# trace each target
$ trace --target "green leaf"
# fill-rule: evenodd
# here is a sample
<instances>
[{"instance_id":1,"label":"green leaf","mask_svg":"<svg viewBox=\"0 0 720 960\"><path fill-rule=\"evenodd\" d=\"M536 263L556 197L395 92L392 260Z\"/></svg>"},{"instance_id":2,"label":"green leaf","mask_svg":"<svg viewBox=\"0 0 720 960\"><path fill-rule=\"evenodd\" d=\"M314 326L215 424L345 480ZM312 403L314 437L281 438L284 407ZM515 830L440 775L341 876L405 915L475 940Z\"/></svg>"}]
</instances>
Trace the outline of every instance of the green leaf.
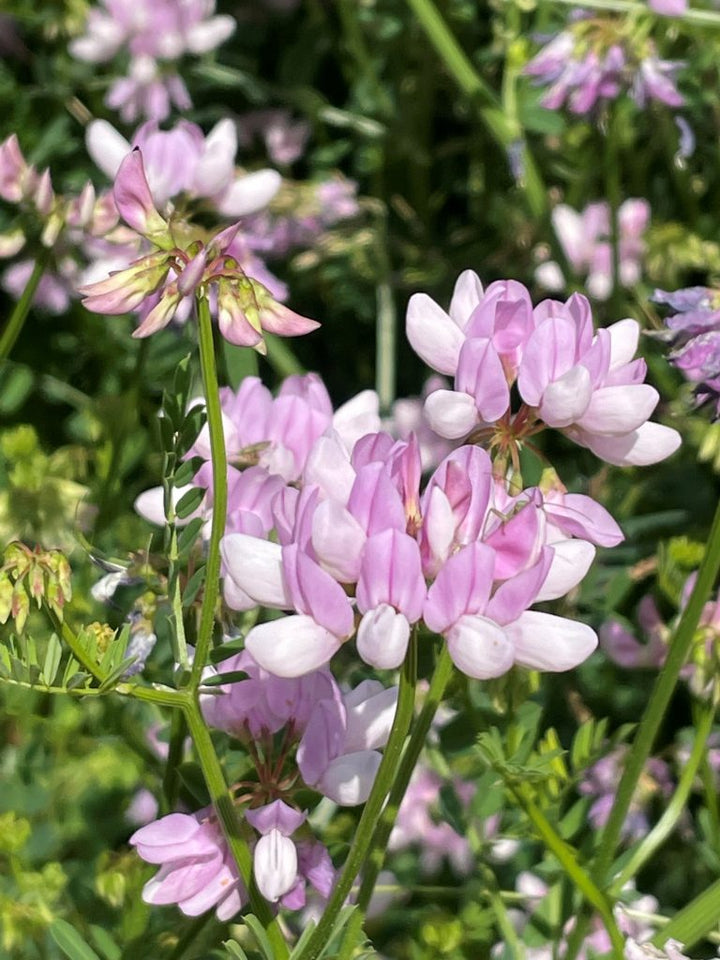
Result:
<instances>
[{"instance_id":1,"label":"green leaf","mask_svg":"<svg viewBox=\"0 0 720 960\"><path fill-rule=\"evenodd\" d=\"M269 939L262 924L257 917L252 914L248 914L243 917L244 922L252 932L265 960L276 960L275 954Z\"/></svg>"},{"instance_id":2,"label":"green leaf","mask_svg":"<svg viewBox=\"0 0 720 960\"><path fill-rule=\"evenodd\" d=\"M204 407L196 406L189 410L184 419L180 431L180 445L184 449L190 446L195 440L206 421L207 417Z\"/></svg>"},{"instance_id":3,"label":"green leaf","mask_svg":"<svg viewBox=\"0 0 720 960\"><path fill-rule=\"evenodd\" d=\"M210 661L214 664L220 663L234 655L243 651L245 647L245 637L241 636L227 642L223 643L219 646L212 649L209 656Z\"/></svg>"},{"instance_id":4,"label":"green leaf","mask_svg":"<svg viewBox=\"0 0 720 960\"><path fill-rule=\"evenodd\" d=\"M62 648L59 639L54 632L50 637L48 643L41 673L41 679L48 687L52 686L58 671L62 655Z\"/></svg>"},{"instance_id":5,"label":"green leaf","mask_svg":"<svg viewBox=\"0 0 720 960\"><path fill-rule=\"evenodd\" d=\"M258 376L258 354L253 348L236 346L223 338L222 347L229 384L235 391L246 376Z\"/></svg>"},{"instance_id":6,"label":"green leaf","mask_svg":"<svg viewBox=\"0 0 720 960\"><path fill-rule=\"evenodd\" d=\"M205 521L202 517L197 517L190 521L179 533L177 547L178 551L178 555L181 559L190 551L196 540Z\"/></svg>"},{"instance_id":7,"label":"green leaf","mask_svg":"<svg viewBox=\"0 0 720 960\"><path fill-rule=\"evenodd\" d=\"M70 960L100 960L97 953L89 946L69 923L61 919L56 919L50 924L49 931L52 938L58 946Z\"/></svg>"},{"instance_id":8,"label":"green leaf","mask_svg":"<svg viewBox=\"0 0 720 960\"><path fill-rule=\"evenodd\" d=\"M0 414L7 416L14 414L23 404L32 390L34 379L32 372L28 367L11 365L9 361L0 361L0 378L3 388L0 394Z\"/></svg>"},{"instance_id":9,"label":"green leaf","mask_svg":"<svg viewBox=\"0 0 720 960\"><path fill-rule=\"evenodd\" d=\"M202 687L211 687L239 682L248 678L248 674L240 670L220 674L206 678L202 682Z\"/></svg>"},{"instance_id":10,"label":"green leaf","mask_svg":"<svg viewBox=\"0 0 720 960\"><path fill-rule=\"evenodd\" d=\"M123 678L128 668L136 661L137 657L135 656L123 659L105 678L99 688L100 690L104 692L110 689Z\"/></svg>"},{"instance_id":11,"label":"green leaf","mask_svg":"<svg viewBox=\"0 0 720 960\"><path fill-rule=\"evenodd\" d=\"M105 960L121 960L122 953L121 949L104 929L96 925L89 925L89 931L95 945L105 957Z\"/></svg>"},{"instance_id":12,"label":"green leaf","mask_svg":"<svg viewBox=\"0 0 720 960\"><path fill-rule=\"evenodd\" d=\"M235 940L223 941L223 946L229 955L237 960L248 960L248 956L239 944Z\"/></svg>"},{"instance_id":13,"label":"green leaf","mask_svg":"<svg viewBox=\"0 0 720 960\"><path fill-rule=\"evenodd\" d=\"M187 609L192 605L198 592L204 581L205 577L205 564L197 569L187 582L183 595L182 602L183 608Z\"/></svg>"},{"instance_id":14,"label":"green leaf","mask_svg":"<svg viewBox=\"0 0 720 960\"><path fill-rule=\"evenodd\" d=\"M185 519L199 507L205 496L206 492L205 488L195 487L184 494L180 499L176 507L176 516L180 519Z\"/></svg>"},{"instance_id":15,"label":"green leaf","mask_svg":"<svg viewBox=\"0 0 720 960\"><path fill-rule=\"evenodd\" d=\"M677 913L668 924L659 931L650 942L656 946L661 947L671 938L679 941L687 948L691 947L717 926L720 915L720 880L717 881Z\"/></svg>"},{"instance_id":16,"label":"green leaf","mask_svg":"<svg viewBox=\"0 0 720 960\"><path fill-rule=\"evenodd\" d=\"M173 482L176 487L185 485L191 482L193 478L205 461L202 457L196 456L183 461L174 473Z\"/></svg>"}]
</instances>

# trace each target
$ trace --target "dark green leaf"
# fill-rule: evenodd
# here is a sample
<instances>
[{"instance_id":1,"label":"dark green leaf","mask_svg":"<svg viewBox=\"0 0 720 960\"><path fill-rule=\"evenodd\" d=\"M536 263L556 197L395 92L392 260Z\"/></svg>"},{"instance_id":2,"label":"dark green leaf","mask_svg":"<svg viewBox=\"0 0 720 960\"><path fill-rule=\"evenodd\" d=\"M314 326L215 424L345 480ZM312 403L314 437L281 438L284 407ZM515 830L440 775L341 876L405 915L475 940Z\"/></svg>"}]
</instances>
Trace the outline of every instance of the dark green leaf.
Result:
<instances>
[{"instance_id":1,"label":"dark green leaf","mask_svg":"<svg viewBox=\"0 0 720 960\"><path fill-rule=\"evenodd\" d=\"M203 457L192 457L182 462L178 467L173 478L173 482L176 487L183 486L191 482L193 478L205 461Z\"/></svg>"},{"instance_id":2,"label":"dark green leaf","mask_svg":"<svg viewBox=\"0 0 720 960\"><path fill-rule=\"evenodd\" d=\"M187 609L192 605L205 579L205 564L197 569L187 582L183 595L182 602L183 608Z\"/></svg>"},{"instance_id":3,"label":"dark green leaf","mask_svg":"<svg viewBox=\"0 0 720 960\"><path fill-rule=\"evenodd\" d=\"M241 652L245 646L245 637L242 636L226 642L217 647L213 648L210 653L210 661L215 664L219 663Z\"/></svg>"},{"instance_id":4,"label":"dark green leaf","mask_svg":"<svg viewBox=\"0 0 720 960\"><path fill-rule=\"evenodd\" d=\"M225 684L237 683L248 678L248 674L243 671L232 671L209 677L203 680L202 686L209 687L219 686Z\"/></svg>"},{"instance_id":5,"label":"dark green leaf","mask_svg":"<svg viewBox=\"0 0 720 960\"><path fill-rule=\"evenodd\" d=\"M177 548L179 557L184 558L189 552L194 544L201 529L205 521L201 516L193 519L179 532Z\"/></svg>"},{"instance_id":6,"label":"dark green leaf","mask_svg":"<svg viewBox=\"0 0 720 960\"><path fill-rule=\"evenodd\" d=\"M178 502L175 509L176 515L179 519L185 519L199 507L205 497L206 491L204 488L194 487L183 495Z\"/></svg>"}]
</instances>

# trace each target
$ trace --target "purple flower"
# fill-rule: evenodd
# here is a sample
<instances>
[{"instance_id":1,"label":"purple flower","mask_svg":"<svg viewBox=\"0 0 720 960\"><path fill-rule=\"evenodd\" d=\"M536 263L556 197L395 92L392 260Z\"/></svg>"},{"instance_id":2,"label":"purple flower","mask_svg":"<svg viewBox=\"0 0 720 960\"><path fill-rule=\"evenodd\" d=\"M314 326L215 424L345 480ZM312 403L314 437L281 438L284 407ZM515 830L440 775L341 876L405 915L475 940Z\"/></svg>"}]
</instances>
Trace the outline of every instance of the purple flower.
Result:
<instances>
[{"instance_id":1,"label":"purple flower","mask_svg":"<svg viewBox=\"0 0 720 960\"><path fill-rule=\"evenodd\" d=\"M682 64L658 59L653 43L643 36L642 41L622 30L623 21L608 17L580 16L568 23L565 29L547 43L525 67L525 73L539 85L549 87L541 102L547 109L559 109L566 104L572 113L586 115L603 102L616 98L628 89L640 107L645 107L649 100L656 100L672 107L682 106L684 100L674 84L674 75Z\"/></svg>"},{"instance_id":2,"label":"purple flower","mask_svg":"<svg viewBox=\"0 0 720 960\"><path fill-rule=\"evenodd\" d=\"M667 336L676 348L670 353L669 358L688 380L694 383L697 402L701 404L708 401L715 402L714 417L720 416L720 296L715 289L703 287L692 287L672 292L656 290L652 299L656 302L666 304L678 312L666 318Z\"/></svg>"}]
</instances>

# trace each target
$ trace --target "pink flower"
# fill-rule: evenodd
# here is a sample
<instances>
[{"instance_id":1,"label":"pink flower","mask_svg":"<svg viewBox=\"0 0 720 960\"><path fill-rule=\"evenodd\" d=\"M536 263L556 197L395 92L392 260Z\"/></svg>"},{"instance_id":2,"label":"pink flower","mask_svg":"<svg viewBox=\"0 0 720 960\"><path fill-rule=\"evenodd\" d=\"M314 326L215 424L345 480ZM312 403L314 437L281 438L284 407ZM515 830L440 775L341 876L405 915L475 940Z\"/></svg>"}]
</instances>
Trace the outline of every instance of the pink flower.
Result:
<instances>
[{"instance_id":1,"label":"pink flower","mask_svg":"<svg viewBox=\"0 0 720 960\"><path fill-rule=\"evenodd\" d=\"M468 270L458 279L448 315L424 294L413 295L408 306L407 335L418 354L441 373L454 374L453 390L436 390L426 401L427 417L434 431L451 439L486 435L492 445L517 443L541 428L537 421L559 429L606 460L617 465L643 465L663 459L676 449L681 439L676 431L647 421L659 399L655 389L643 383L646 368L643 360L633 360L640 329L634 320L623 320L594 334L590 306L586 298L576 293L564 303L546 300L533 309L526 289L514 281L493 283L485 293L477 277ZM510 386L516 384L524 406L514 415L510 408Z\"/></svg>"},{"instance_id":2,"label":"pink flower","mask_svg":"<svg viewBox=\"0 0 720 960\"><path fill-rule=\"evenodd\" d=\"M343 696L319 701L312 713L297 753L298 766L305 782L340 805L353 806L364 803L369 794L382 757L378 750L387 742L396 707L397 687L385 689L378 681L366 680Z\"/></svg>"},{"instance_id":3,"label":"pink flower","mask_svg":"<svg viewBox=\"0 0 720 960\"><path fill-rule=\"evenodd\" d=\"M84 286L80 290L85 296L84 305L89 309L101 313L122 313L145 305L150 308L132 336L145 338L168 325L183 304L202 286L214 294L219 327L226 339L235 344L251 346L264 353L263 329L281 336L292 336L310 332L320 326L316 321L300 316L276 301L263 285L247 276L230 254L240 225L238 223L215 234L207 241L195 239L182 249L176 245L176 224L171 228L158 212L148 184L140 151L136 147L121 163L115 180L114 195L119 213L131 229L160 249L138 259L126 269L115 272L106 280Z\"/></svg>"},{"instance_id":4,"label":"pink flower","mask_svg":"<svg viewBox=\"0 0 720 960\"><path fill-rule=\"evenodd\" d=\"M210 807L191 815L173 813L137 830L128 841L135 846L140 857L150 863L162 865L160 871L144 886L142 895L145 902L156 905L177 904L181 911L189 916L197 916L214 907L219 921L228 921L239 911L247 900L247 895L216 818Z\"/></svg>"},{"instance_id":5,"label":"pink flower","mask_svg":"<svg viewBox=\"0 0 720 960\"><path fill-rule=\"evenodd\" d=\"M227 15L213 16L215 0L188 0L180 4L171 0L103 0L102 8L90 8L86 25L86 33L71 42L70 51L76 58L92 63L108 62L123 51L130 53L129 75L115 80L106 99L108 106L119 109L125 122L133 122L141 115L161 122L168 114L172 103L180 110L186 110L192 105L186 89L178 74L167 68L187 53L199 55L215 48L222 43L235 31L235 20Z\"/></svg>"}]
</instances>

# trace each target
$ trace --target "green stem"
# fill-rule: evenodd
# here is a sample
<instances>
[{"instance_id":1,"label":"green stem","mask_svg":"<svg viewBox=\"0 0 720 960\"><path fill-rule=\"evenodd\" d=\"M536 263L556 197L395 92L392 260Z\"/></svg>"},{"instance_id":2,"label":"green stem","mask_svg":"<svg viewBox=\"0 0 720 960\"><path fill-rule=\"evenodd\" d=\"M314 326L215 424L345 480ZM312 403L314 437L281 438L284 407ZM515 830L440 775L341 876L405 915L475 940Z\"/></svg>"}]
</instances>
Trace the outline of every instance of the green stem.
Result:
<instances>
[{"instance_id":1,"label":"green stem","mask_svg":"<svg viewBox=\"0 0 720 960\"><path fill-rule=\"evenodd\" d=\"M201 769L224 834L243 881L248 891L251 909L263 925L273 948L275 960L286 960L289 956L289 950L276 919L267 903L257 890L252 871L252 856L248 846L240 832L234 801L226 782L210 735L196 700L185 700L184 713Z\"/></svg>"},{"instance_id":2,"label":"green stem","mask_svg":"<svg viewBox=\"0 0 720 960\"><path fill-rule=\"evenodd\" d=\"M211 451L213 508L211 530L207 559L205 581L196 648L189 685L195 690L199 685L202 671L206 664L211 644L215 619L215 610L219 588L220 564L220 541L224 533L227 508L227 463L215 359L212 325L207 297L199 294L197 298L198 334L201 367Z\"/></svg>"},{"instance_id":3,"label":"green stem","mask_svg":"<svg viewBox=\"0 0 720 960\"><path fill-rule=\"evenodd\" d=\"M33 299L46 268L49 257L49 251L44 251L36 261L31 275L21 297L16 304L0 337L0 360L6 358L10 353L22 329L30 309Z\"/></svg>"},{"instance_id":4,"label":"green stem","mask_svg":"<svg viewBox=\"0 0 720 960\"><path fill-rule=\"evenodd\" d=\"M704 605L715 582L720 568L720 505L719 501L713 521L705 552L690 599L670 641L667 659L657 679L628 756L607 823L599 839L598 854L592 874L601 885L605 883L634 792L673 694L681 670L689 653Z\"/></svg>"},{"instance_id":5,"label":"green stem","mask_svg":"<svg viewBox=\"0 0 720 960\"><path fill-rule=\"evenodd\" d=\"M45 606L45 611L55 630L62 638L69 648L73 656L86 671L95 679L101 683L105 680L105 675L84 649L78 640L76 635L66 622L62 621L47 603Z\"/></svg>"},{"instance_id":6,"label":"green stem","mask_svg":"<svg viewBox=\"0 0 720 960\"><path fill-rule=\"evenodd\" d=\"M671 800L659 821L636 848L629 860L614 880L609 892L613 895L618 895L625 885L639 872L642 867L654 854L673 830L683 812L701 763L706 754L706 743L712 729L715 713L714 703L705 707L697 727L696 736L691 753Z\"/></svg>"},{"instance_id":7,"label":"green stem","mask_svg":"<svg viewBox=\"0 0 720 960\"><path fill-rule=\"evenodd\" d=\"M392 727L372 789L366 802L349 852L343 868L316 929L296 960L315 960L327 945L338 916L369 853L373 837L373 828L377 822L389 791L396 781L403 747L413 716L415 696L417 664L417 635L413 629L408 652L401 673L397 706Z\"/></svg>"},{"instance_id":8,"label":"green stem","mask_svg":"<svg viewBox=\"0 0 720 960\"><path fill-rule=\"evenodd\" d=\"M381 413L390 415L395 397L396 383L396 312L390 283L384 280L378 284L376 291L377 307L376 336L376 389L379 399Z\"/></svg>"},{"instance_id":9,"label":"green stem","mask_svg":"<svg viewBox=\"0 0 720 960\"><path fill-rule=\"evenodd\" d=\"M265 342L267 350L267 360L278 375L283 378L292 375L305 373L305 369L288 345L280 338L266 333Z\"/></svg>"},{"instance_id":10,"label":"green stem","mask_svg":"<svg viewBox=\"0 0 720 960\"><path fill-rule=\"evenodd\" d=\"M611 281L612 285L610 301L613 317L621 315L621 304L619 300L621 295L620 280L620 243L618 214L621 201L621 187L619 171L619 162L617 138L618 132L614 114L609 107L607 128L605 132L604 171L604 181L605 195L608 201L610 221Z\"/></svg>"},{"instance_id":11,"label":"green stem","mask_svg":"<svg viewBox=\"0 0 720 960\"><path fill-rule=\"evenodd\" d=\"M394 826L399 809L421 752L426 743L429 730L453 672L453 664L445 644L443 645L422 709L413 727L411 736L404 751L385 806L372 836L370 852L365 867L357 898L357 909L348 921L338 960L347 960L359 936L370 899L376 887L376 882L383 865L390 835Z\"/></svg>"},{"instance_id":12,"label":"green stem","mask_svg":"<svg viewBox=\"0 0 720 960\"><path fill-rule=\"evenodd\" d=\"M178 774L178 769L182 760L183 748L187 732L184 711L174 711L171 716L171 721L168 756L165 765L162 787L162 814L169 813L175 810L177 799L179 781Z\"/></svg>"},{"instance_id":13,"label":"green stem","mask_svg":"<svg viewBox=\"0 0 720 960\"><path fill-rule=\"evenodd\" d=\"M521 132L516 125L508 121L494 92L482 79L446 24L432 0L406 0L436 51L462 91L470 99L484 104L479 110L480 118L496 142L506 151L521 138ZM547 206L547 192L534 160L527 147L523 146L520 160L523 171L521 186L524 190L531 213L538 217L544 216Z\"/></svg>"},{"instance_id":14,"label":"green stem","mask_svg":"<svg viewBox=\"0 0 720 960\"><path fill-rule=\"evenodd\" d=\"M524 789L520 788L512 788L514 794L547 847L555 856L568 876L587 902L597 910L602 919L611 941L615 957L623 958L625 940L618 928L613 914L611 901L598 887L587 872L578 864L576 851L561 838L539 808Z\"/></svg>"}]
</instances>

